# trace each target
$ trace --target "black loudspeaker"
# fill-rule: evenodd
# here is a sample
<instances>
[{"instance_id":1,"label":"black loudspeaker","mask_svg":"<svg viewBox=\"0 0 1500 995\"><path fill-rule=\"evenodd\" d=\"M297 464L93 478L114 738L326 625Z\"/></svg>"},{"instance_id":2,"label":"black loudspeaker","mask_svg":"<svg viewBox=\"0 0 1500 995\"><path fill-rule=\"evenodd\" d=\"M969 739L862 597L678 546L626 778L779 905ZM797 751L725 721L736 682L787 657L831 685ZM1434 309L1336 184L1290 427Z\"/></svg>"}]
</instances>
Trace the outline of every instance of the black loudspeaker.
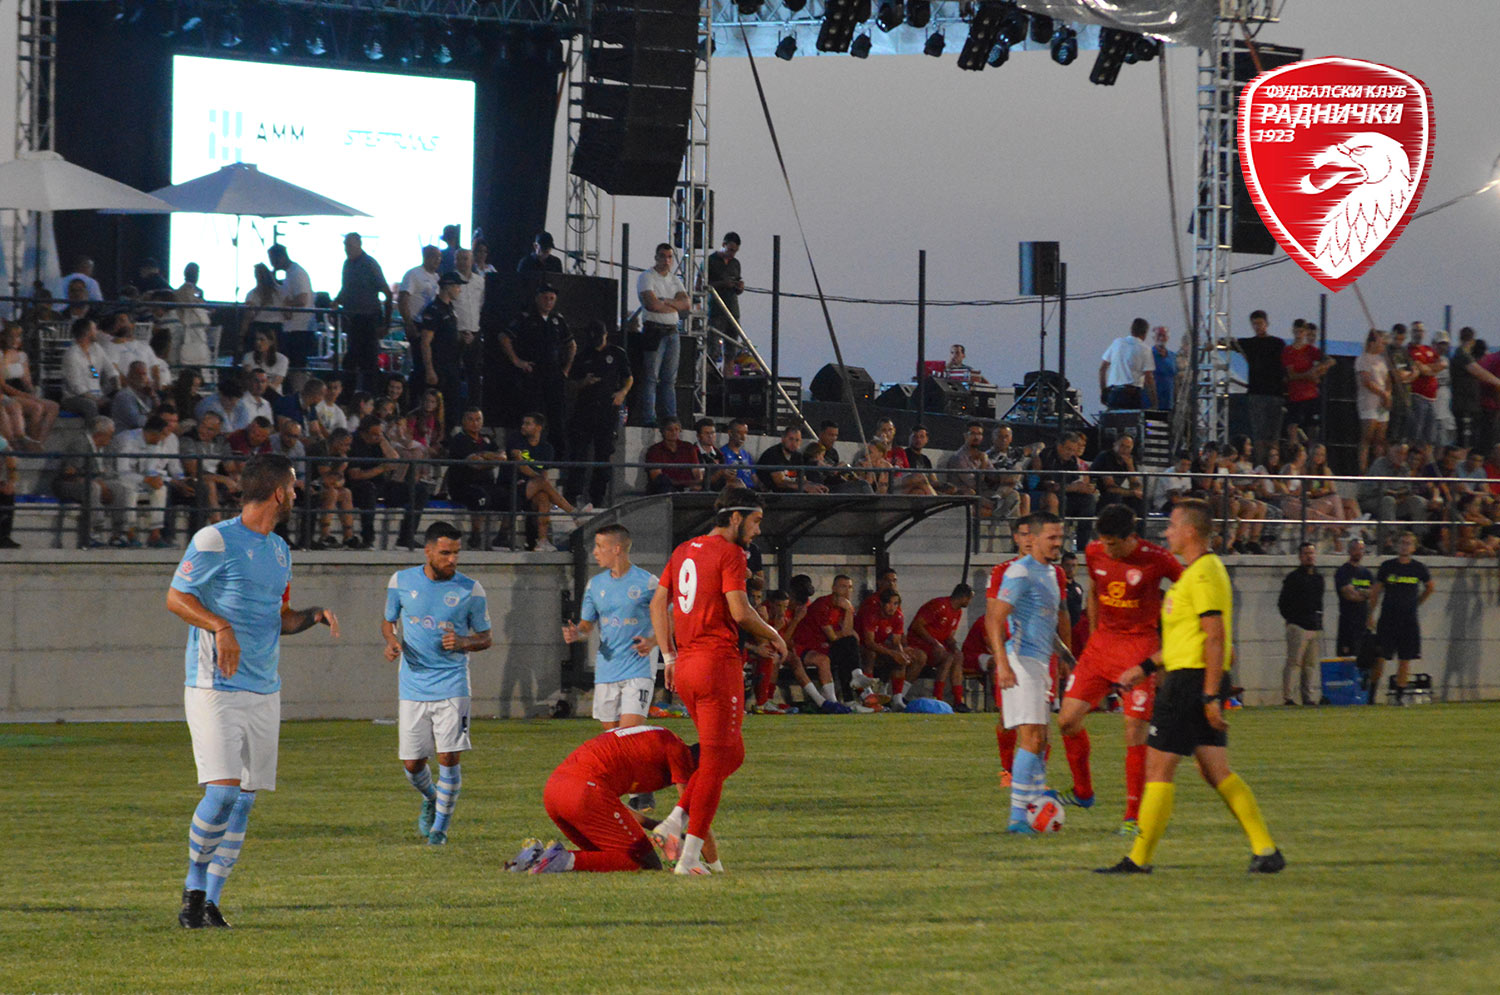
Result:
<instances>
[{"instance_id":1,"label":"black loudspeaker","mask_svg":"<svg viewBox=\"0 0 1500 995\"><path fill-rule=\"evenodd\" d=\"M572 164L572 173L616 196L671 196L681 171L693 101L699 23L697 0L633 0L613 3L601 1L594 6L592 44L585 61L586 84L581 108L582 122Z\"/></svg>"},{"instance_id":2,"label":"black loudspeaker","mask_svg":"<svg viewBox=\"0 0 1500 995\"><path fill-rule=\"evenodd\" d=\"M1232 181L1233 229L1230 235L1231 251L1248 254L1271 255L1277 251L1276 239L1263 223L1258 210L1249 193L1239 157L1235 155ZM1303 49L1269 45L1256 45L1262 71L1269 71L1302 59ZM1255 60L1242 42L1236 42L1233 50L1224 57L1232 60L1234 79L1237 84L1249 84L1258 74ZM1218 236L1222 242L1223 233Z\"/></svg>"},{"instance_id":3,"label":"black loudspeaker","mask_svg":"<svg viewBox=\"0 0 1500 995\"><path fill-rule=\"evenodd\" d=\"M972 399L970 394L965 388L947 379L927 378L924 382L924 412L960 416L964 416L970 413Z\"/></svg>"},{"instance_id":4,"label":"black loudspeaker","mask_svg":"<svg viewBox=\"0 0 1500 995\"><path fill-rule=\"evenodd\" d=\"M820 402L837 403L846 403L848 399L844 390L844 381L839 372L839 367L834 364L827 364L817 373L811 382L810 389L813 399ZM875 394L875 381L863 367L845 367L855 401L873 401Z\"/></svg>"},{"instance_id":5,"label":"black loudspeaker","mask_svg":"<svg viewBox=\"0 0 1500 995\"><path fill-rule=\"evenodd\" d=\"M915 385L910 383L896 383L885 390L876 398L875 403L880 406L903 410L911 410L913 406L913 398L915 390Z\"/></svg>"},{"instance_id":6,"label":"black loudspeaker","mask_svg":"<svg viewBox=\"0 0 1500 995\"><path fill-rule=\"evenodd\" d=\"M1019 294L1026 296L1056 296L1060 294L1060 248L1058 242L1021 242L1019 246Z\"/></svg>"},{"instance_id":7,"label":"black loudspeaker","mask_svg":"<svg viewBox=\"0 0 1500 995\"><path fill-rule=\"evenodd\" d=\"M721 415L726 419L743 419L752 431L760 431L768 425L771 408L773 391L769 377L763 376L741 376L726 378L723 387L723 410L714 413Z\"/></svg>"}]
</instances>

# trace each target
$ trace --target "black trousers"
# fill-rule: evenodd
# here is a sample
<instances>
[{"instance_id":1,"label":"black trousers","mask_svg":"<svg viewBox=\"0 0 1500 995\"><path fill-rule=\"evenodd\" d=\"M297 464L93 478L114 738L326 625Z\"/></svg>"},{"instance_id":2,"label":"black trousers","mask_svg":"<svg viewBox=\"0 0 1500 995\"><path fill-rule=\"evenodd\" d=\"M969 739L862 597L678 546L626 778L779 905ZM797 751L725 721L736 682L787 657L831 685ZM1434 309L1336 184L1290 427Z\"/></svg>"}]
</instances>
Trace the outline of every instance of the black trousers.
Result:
<instances>
[{"instance_id":1,"label":"black trousers","mask_svg":"<svg viewBox=\"0 0 1500 995\"><path fill-rule=\"evenodd\" d=\"M382 480L378 478L349 482L353 504L360 512L362 539L367 546L374 542L374 516L378 500L388 507L395 508L404 507L410 502L411 507L403 516L397 544L406 544L415 537L415 531L430 494L430 484Z\"/></svg>"},{"instance_id":2,"label":"black trousers","mask_svg":"<svg viewBox=\"0 0 1500 995\"><path fill-rule=\"evenodd\" d=\"M0 540L6 540L10 539L13 527L15 498L13 494L0 494Z\"/></svg>"},{"instance_id":3,"label":"black trousers","mask_svg":"<svg viewBox=\"0 0 1500 995\"><path fill-rule=\"evenodd\" d=\"M609 463L613 455L618 432L620 408L610 403L609 405L577 408L568 426L566 451L568 460ZM569 468L565 481L565 494L575 505L584 493L586 479L588 500L598 508L605 505L612 472L609 466L601 466L589 470L577 467Z\"/></svg>"},{"instance_id":4,"label":"black trousers","mask_svg":"<svg viewBox=\"0 0 1500 995\"><path fill-rule=\"evenodd\" d=\"M858 639L853 636L847 636L831 642L828 653L832 672L842 700L853 700L854 696L850 684L853 670L861 665Z\"/></svg>"},{"instance_id":5,"label":"black trousers","mask_svg":"<svg viewBox=\"0 0 1500 995\"><path fill-rule=\"evenodd\" d=\"M345 312L342 317L344 330L347 337L348 352L344 359L344 379L346 394L358 390L376 392L380 381L379 360L379 349L382 315L378 313L368 314L357 314Z\"/></svg>"}]
</instances>

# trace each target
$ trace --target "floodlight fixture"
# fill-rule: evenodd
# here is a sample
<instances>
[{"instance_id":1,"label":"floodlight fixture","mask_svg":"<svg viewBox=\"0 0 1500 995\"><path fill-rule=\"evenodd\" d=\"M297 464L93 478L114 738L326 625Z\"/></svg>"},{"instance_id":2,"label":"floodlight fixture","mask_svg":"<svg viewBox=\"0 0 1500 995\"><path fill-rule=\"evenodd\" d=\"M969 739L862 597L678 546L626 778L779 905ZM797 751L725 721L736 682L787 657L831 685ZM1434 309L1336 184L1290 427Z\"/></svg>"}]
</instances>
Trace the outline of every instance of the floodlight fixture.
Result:
<instances>
[{"instance_id":1,"label":"floodlight fixture","mask_svg":"<svg viewBox=\"0 0 1500 995\"><path fill-rule=\"evenodd\" d=\"M795 34L789 34L781 39L775 50L776 57L789 62L795 55L797 51L797 40Z\"/></svg>"},{"instance_id":2,"label":"floodlight fixture","mask_svg":"<svg viewBox=\"0 0 1500 995\"><path fill-rule=\"evenodd\" d=\"M1008 60L1010 53L1010 47L1003 39L997 41L990 51L987 60L987 64L993 68L997 68L1005 64Z\"/></svg>"},{"instance_id":3,"label":"floodlight fixture","mask_svg":"<svg viewBox=\"0 0 1500 995\"><path fill-rule=\"evenodd\" d=\"M905 7L905 22L913 28L924 29L930 23L932 11L931 0L907 0Z\"/></svg>"},{"instance_id":4,"label":"floodlight fixture","mask_svg":"<svg viewBox=\"0 0 1500 995\"><path fill-rule=\"evenodd\" d=\"M945 35L940 31L928 36L923 49L924 54L933 57L941 57L945 47Z\"/></svg>"},{"instance_id":5,"label":"floodlight fixture","mask_svg":"<svg viewBox=\"0 0 1500 995\"><path fill-rule=\"evenodd\" d=\"M1051 16L1033 13L1030 16L1030 37L1032 42L1039 45L1049 43L1054 34L1054 21Z\"/></svg>"},{"instance_id":6,"label":"floodlight fixture","mask_svg":"<svg viewBox=\"0 0 1500 995\"><path fill-rule=\"evenodd\" d=\"M304 35L304 47L308 55L315 56L323 56L328 50L328 40L331 36L330 27L326 19L319 17L312 21Z\"/></svg>"},{"instance_id":7,"label":"floodlight fixture","mask_svg":"<svg viewBox=\"0 0 1500 995\"><path fill-rule=\"evenodd\" d=\"M1050 47L1052 60L1061 66L1068 66L1078 58L1078 41L1076 32L1072 27L1063 26L1057 30L1051 41Z\"/></svg>"},{"instance_id":8,"label":"floodlight fixture","mask_svg":"<svg viewBox=\"0 0 1500 995\"><path fill-rule=\"evenodd\" d=\"M382 25L378 21L371 24L367 30L363 41L362 50L368 60L373 61L380 61L385 58L387 47L386 33Z\"/></svg>"},{"instance_id":9,"label":"floodlight fixture","mask_svg":"<svg viewBox=\"0 0 1500 995\"><path fill-rule=\"evenodd\" d=\"M877 24L884 32L890 32L901 25L905 16L904 4L899 0L884 0L879 7L876 19Z\"/></svg>"},{"instance_id":10,"label":"floodlight fixture","mask_svg":"<svg viewBox=\"0 0 1500 995\"><path fill-rule=\"evenodd\" d=\"M866 59L869 57L872 45L872 39L870 33L866 32L859 35L852 43L849 50L849 54L860 59Z\"/></svg>"}]
</instances>

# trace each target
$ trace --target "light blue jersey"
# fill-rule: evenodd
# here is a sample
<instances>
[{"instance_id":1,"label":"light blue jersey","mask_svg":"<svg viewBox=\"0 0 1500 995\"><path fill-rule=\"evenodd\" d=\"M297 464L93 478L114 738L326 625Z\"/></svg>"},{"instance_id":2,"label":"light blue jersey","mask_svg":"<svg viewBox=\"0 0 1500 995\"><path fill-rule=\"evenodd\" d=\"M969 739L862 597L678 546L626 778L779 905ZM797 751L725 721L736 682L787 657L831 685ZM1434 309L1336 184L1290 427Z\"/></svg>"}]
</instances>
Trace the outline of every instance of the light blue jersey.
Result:
<instances>
[{"instance_id":1,"label":"light blue jersey","mask_svg":"<svg viewBox=\"0 0 1500 995\"><path fill-rule=\"evenodd\" d=\"M591 578L585 590L580 613L580 619L597 624L600 634L600 643L595 668L595 681L600 684L653 677L652 657L638 654L631 643L638 636L650 637L653 631L650 615L650 603L658 582L656 577L643 568L634 565L619 578L614 578L608 570Z\"/></svg>"},{"instance_id":2,"label":"light blue jersey","mask_svg":"<svg viewBox=\"0 0 1500 995\"><path fill-rule=\"evenodd\" d=\"M170 585L174 589L195 596L207 609L231 623L241 653L234 677L226 678L217 669L218 653L215 634L190 625L186 653L186 686L197 688L271 694L281 689L278 670L281 611L289 595L291 560L288 544L274 533L263 535L248 528L237 518L198 530L190 542Z\"/></svg>"},{"instance_id":3,"label":"light blue jersey","mask_svg":"<svg viewBox=\"0 0 1500 995\"><path fill-rule=\"evenodd\" d=\"M399 675L399 699L410 701L436 701L470 695L468 652L443 650L441 643L446 632L453 632L460 637L491 630L486 594L481 584L457 572L447 581L430 580L422 565L395 572L389 580L384 619L400 623L402 647Z\"/></svg>"},{"instance_id":4,"label":"light blue jersey","mask_svg":"<svg viewBox=\"0 0 1500 995\"><path fill-rule=\"evenodd\" d=\"M1009 636L1006 643L1007 651L1020 657L1046 661L1050 659L1057 630L1057 621L1060 604L1060 594L1055 567L1029 555L1014 562L1006 569L998 594L998 599L1012 605L1012 611L1009 617Z\"/></svg>"}]
</instances>

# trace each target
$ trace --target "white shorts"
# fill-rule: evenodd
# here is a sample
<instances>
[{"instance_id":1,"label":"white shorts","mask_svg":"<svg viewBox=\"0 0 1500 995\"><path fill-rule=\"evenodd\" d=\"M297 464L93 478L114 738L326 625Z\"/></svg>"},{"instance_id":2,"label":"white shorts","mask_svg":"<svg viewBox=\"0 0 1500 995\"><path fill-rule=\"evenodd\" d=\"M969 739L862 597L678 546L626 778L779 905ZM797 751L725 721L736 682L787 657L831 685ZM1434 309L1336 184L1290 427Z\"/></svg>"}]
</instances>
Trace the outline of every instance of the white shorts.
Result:
<instances>
[{"instance_id":1,"label":"white shorts","mask_svg":"<svg viewBox=\"0 0 1500 995\"><path fill-rule=\"evenodd\" d=\"M1050 713L1048 702L1051 685L1048 661L1019 657L1013 652L1007 651L1008 662L1018 682L1014 687L1004 689L1002 697L1002 713L1004 725L1008 730L1024 724L1046 726Z\"/></svg>"},{"instance_id":2,"label":"white shorts","mask_svg":"<svg viewBox=\"0 0 1500 995\"><path fill-rule=\"evenodd\" d=\"M617 722L626 714L644 717L648 714L655 686L654 677L632 678L624 681L596 684L594 691L592 717L601 722Z\"/></svg>"},{"instance_id":3,"label":"white shorts","mask_svg":"<svg viewBox=\"0 0 1500 995\"><path fill-rule=\"evenodd\" d=\"M280 692L264 695L251 692L184 687L184 709L191 736L199 783L237 779L243 791L275 790L280 714Z\"/></svg>"},{"instance_id":4,"label":"white shorts","mask_svg":"<svg viewBox=\"0 0 1500 995\"><path fill-rule=\"evenodd\" d=\"M471 699L467 695L434 701L399 700L398 717L399 741L399 759L404 761L429 758L438 754L465 752L471 749L469 730Z\"/></svg>"}]
</instances>

